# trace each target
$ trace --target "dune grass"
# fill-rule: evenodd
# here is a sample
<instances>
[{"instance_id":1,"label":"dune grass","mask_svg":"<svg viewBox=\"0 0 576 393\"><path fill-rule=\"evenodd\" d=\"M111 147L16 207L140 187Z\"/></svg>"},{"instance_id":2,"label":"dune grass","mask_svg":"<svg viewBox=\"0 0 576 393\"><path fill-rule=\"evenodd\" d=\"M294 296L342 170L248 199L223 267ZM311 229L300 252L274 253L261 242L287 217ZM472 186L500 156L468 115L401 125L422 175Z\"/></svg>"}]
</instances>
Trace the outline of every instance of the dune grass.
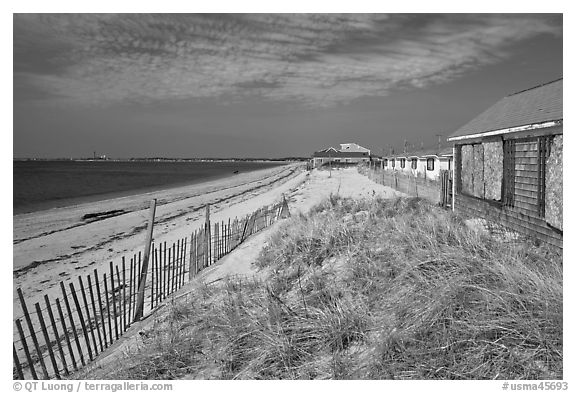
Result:
<instances>
[{"instance_id":1,"label":"dune grass","mask_svg":"<svg viewBox=\"0 0 576 393\"><path fill-rule=\"evenodd\" d=\"M102 378L129 379L213 378L226 379L562 379L562 257L551 250L525 242L513 244L500 242L488 235L468 229L461 217L416 198L354 200L331 197L305 215L294 216L282 224L256 262L258 268L268 271L267 280L229 280L219 286L200 288L193 302L172 304L169 312L147 331L143 344L120 361Z\"/></svg>"}]
</instances>

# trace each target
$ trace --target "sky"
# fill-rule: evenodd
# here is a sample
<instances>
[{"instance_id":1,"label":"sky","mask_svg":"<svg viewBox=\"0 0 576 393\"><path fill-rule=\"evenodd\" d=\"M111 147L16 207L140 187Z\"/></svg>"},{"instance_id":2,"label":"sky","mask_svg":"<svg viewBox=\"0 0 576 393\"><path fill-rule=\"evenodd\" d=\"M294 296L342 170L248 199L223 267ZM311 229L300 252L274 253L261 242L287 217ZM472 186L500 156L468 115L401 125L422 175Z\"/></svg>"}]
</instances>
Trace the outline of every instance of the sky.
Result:
<instances>
[{"instance_id":1,"label":"sky","mask_svg":"<svg viewBox=\"0 0 576 393\"><path fill-rule=\"evenodd\" d=\"M503 96L562 77L563 15L557 14L199 14L13 14L13 157L91 157L94 152L116 158L143 157L268 157L309 156L316 150L348 142L357 142L378 154L393 147L399 152L405 141L414 146L434 147L440 137L446 147L445 138Z\"/></svg>"}]
</instances>

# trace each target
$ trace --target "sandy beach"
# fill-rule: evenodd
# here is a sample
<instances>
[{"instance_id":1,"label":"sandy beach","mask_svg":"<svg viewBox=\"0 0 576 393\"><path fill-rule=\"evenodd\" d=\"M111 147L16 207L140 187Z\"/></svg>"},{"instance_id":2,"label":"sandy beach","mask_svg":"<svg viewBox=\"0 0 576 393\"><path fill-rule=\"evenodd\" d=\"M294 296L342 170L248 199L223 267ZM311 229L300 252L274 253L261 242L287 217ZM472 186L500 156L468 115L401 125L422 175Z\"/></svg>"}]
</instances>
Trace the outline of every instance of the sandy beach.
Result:
<instances>
[{"instance_id":1,"label":"sandy beach","mask_svg":"<svg viewBox=\"0 0 576 393\"><path fill-rule=\"evenodd\" d=\"M14 315L22 315L15 289L21 288L30 307L45 294L57 296L59 292L59 282L90 273L96 268L105 269L110 261L119 262L122 256L129 256L143 250L150 201L156 197L157 205L154 232L154 242L171 242L190 234L203 223L205 205L210 203L212 220L221 220L245 215L262 206L280 198L282 194L303 181L305 175L299 163L240 174L226 178L193 185L68 207L14 216L13 233L13 283ZM87 223L82 217L86 214L110 211L124 209L124 214L106 219Z\"/></svg>"}]
</instances>

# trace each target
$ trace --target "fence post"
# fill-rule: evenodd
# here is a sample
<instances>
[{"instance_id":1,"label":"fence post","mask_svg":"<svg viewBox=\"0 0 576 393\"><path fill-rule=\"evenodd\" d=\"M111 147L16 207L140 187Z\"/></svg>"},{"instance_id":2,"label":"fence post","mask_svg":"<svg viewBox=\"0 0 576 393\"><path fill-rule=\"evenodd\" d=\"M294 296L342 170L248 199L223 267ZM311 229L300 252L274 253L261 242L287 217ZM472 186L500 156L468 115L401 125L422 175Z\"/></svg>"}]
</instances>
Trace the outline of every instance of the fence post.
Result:
<instances>
[{"instance_id":1,"label":"fence post","mask_svg":"<svg viewBox=\"0 0 576 393\"><path fill-rule=\"evenodd\" d=\"M149 258L152 239L155 213L156 205L156 199L152 199L150 207L150 218L148 224L148 229L143 260L140 275L138 286L138 294L135 313L134 322L139 321L142 317L143 313L144 299L144 292L148 267Z\"/></svg>"},{"instance_id":2,"label":"fence post","mask_svg":"<svg viewBox=\"0 0 576 393\"><path fill-rule=\"evenodd\" d=\"M283 193L282 198L283 198L281 214L280 218L286 218L291 216L289 209L288 203L286 199L284 194Z\"/></svg>"}]
</instances>

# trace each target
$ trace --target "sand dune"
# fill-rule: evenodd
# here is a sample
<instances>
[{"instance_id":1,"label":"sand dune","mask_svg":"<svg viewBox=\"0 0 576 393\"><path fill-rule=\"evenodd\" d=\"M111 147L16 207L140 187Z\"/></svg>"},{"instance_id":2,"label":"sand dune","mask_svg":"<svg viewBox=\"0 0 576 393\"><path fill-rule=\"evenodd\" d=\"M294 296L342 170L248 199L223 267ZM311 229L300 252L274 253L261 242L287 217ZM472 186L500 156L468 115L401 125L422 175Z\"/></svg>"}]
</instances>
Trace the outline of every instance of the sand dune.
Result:
<instances>
[{"instance_id":1,"label":"sand dune","mask_svg":"<svg viewBox=\"0 0 576 393\"><path fill-rule=\"evenodd\" d=\"M340 170L333 170L331 178L328 171L321 171L315 170L310 173L303 172L289 181L267 192L240 203L231 205L215 214L214 220L228 218L231 214L235 215L242 211L250 212L284 194L288 200L291 214L307 213L311 208L331 194L338 194L343 197L364 198L371 198L375 196L386 198L392 198L403 194L392 189L373 182L366 177L359 174L355 168ZM246 277L265 274L256 270L252 264L266 244L268 239L280 227L276 224L249 238L231 253L224 257L215 264L205 269L192 281L184 286L175 296L185 302L185 294L195 287L205 284L216 284L223 281L227 276L237 276ZM139 343L139 331L151 329L156 319L153 317L144 321L128 332L110 349L85 369L79 372L79 378L88 375L92 378L102 379L106 377L107 369L117 357L123 353L126 349ZM162 307L156 311L162 313Z\"/></svg>"}]
</instances>

